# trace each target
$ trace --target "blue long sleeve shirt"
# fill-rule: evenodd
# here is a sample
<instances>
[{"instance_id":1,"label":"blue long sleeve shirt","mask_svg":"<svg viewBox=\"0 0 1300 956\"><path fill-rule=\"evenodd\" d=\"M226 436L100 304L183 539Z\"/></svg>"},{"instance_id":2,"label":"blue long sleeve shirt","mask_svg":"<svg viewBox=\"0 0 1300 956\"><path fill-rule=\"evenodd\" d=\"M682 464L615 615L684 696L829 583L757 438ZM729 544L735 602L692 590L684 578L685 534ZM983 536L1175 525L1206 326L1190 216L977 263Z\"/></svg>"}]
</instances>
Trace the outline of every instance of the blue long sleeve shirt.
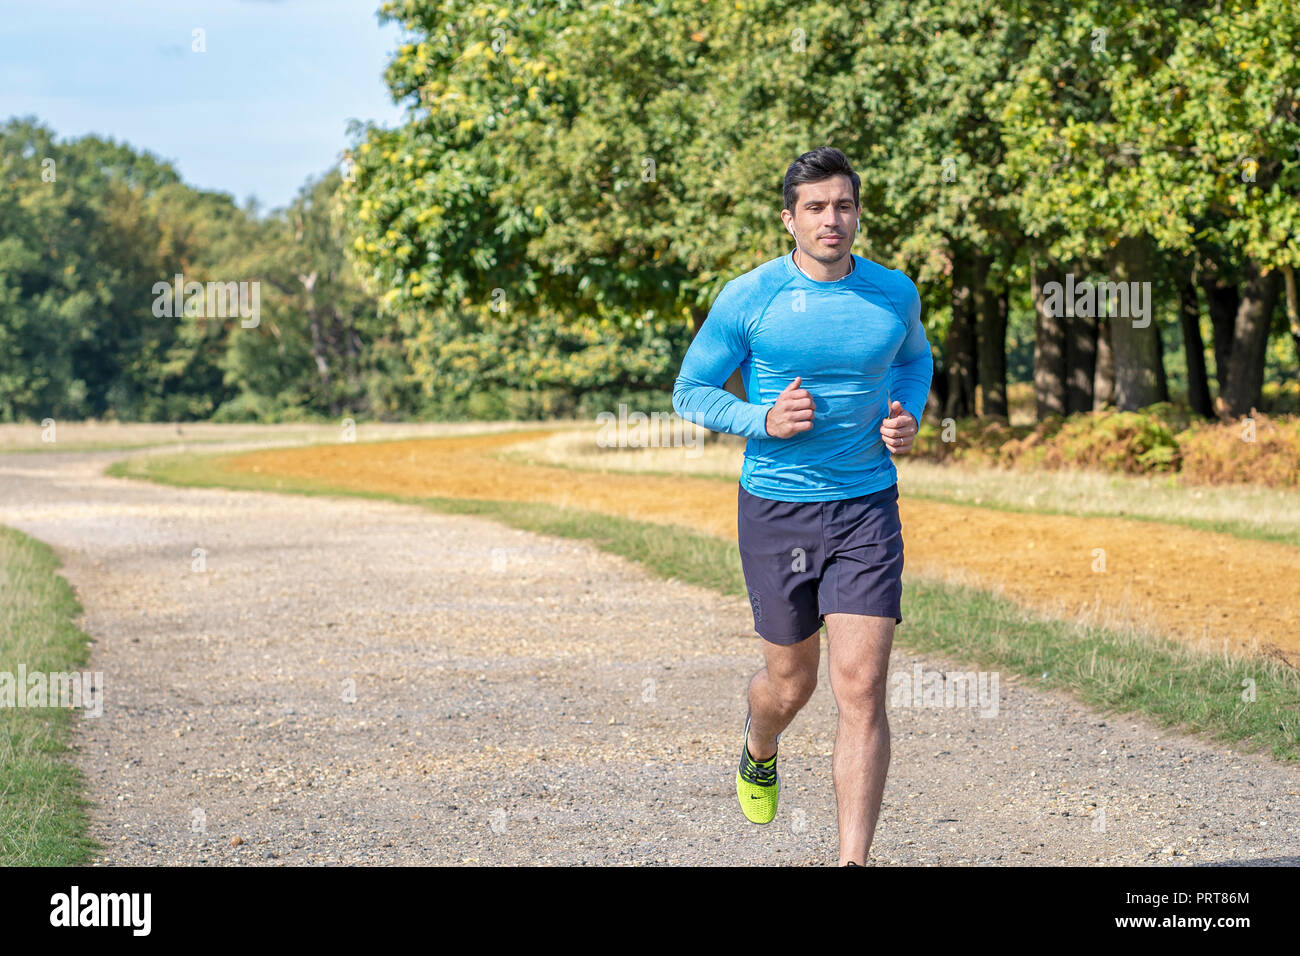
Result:
<instances>
[{"instance_id":1,"label":"blue long sleeve shirt","mask_svg":"<svg viewBox=\"0 0 1300 956\"><path fill-rule=\"evenodd\" d=\"M679 415L710 430L748 437L739 484L755 496L782 501L828 501L860 496L887 488L897 480L896 468L879 432L892 398L920 423L933 375L932 353L920 317L920 295L914 282L902 273L853 254L853 269L839 281L814 281L795 266L792 251L726 283L689 347L674 386L673 405ZM813 428L783 439L768 435L765 415L796 375L814 402ZM723 387L735 368L741 369L748 402L733 395Z\"/></svg>"}]
</instances>

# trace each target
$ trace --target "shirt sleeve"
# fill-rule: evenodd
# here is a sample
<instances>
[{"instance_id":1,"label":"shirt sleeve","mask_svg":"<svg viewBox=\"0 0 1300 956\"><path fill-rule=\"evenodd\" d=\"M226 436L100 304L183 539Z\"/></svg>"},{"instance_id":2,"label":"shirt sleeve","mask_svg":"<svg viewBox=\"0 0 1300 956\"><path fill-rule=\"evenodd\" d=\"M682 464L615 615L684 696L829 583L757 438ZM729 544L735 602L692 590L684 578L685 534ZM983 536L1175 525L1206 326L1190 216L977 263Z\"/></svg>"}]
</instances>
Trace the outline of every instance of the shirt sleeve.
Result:
<instances>
[{"instance_id":1,"label":"shirt sleeve","mask_svg":"<svg viewBox=\"0 0 1300 956\"><path fill-rule=\"evenodd\" d=\"M682 418L715 432L723 432L751 438L767 438L766 417L769 406L744 401L725 389L726 381L750 353L745 312L746 299L730 281L715 300L709 314L692 341L683 360L673 391L673 407Z\"/></svg>"},{"instance_id":2,"label":"shirt sleeve","mask_svg":"<svg viewBox=\"0 0 1300 956\"><path fill-rule=\"evenodd\" d=\"M934 368L930 345L920 318L921 304L919 292L913 282L908 278L907 283L910 293L906 319L908 329L907 334L889 369L889 401L898 401L904 410L912 415L919 426L929 394Z\"/></svg>"}]
</instances>

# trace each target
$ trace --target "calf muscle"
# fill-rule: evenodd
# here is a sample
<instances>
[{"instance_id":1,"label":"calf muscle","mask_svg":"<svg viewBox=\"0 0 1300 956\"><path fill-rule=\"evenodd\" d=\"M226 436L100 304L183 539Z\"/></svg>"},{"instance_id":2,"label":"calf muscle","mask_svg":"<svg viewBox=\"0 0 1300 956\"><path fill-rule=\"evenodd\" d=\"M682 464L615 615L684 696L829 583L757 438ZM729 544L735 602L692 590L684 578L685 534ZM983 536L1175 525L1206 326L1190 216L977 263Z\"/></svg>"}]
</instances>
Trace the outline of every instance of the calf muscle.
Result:
<instances>
[{"instance_id":1,"label":"calf muscle","mask_svg":"<svg viewBox=\"0 0 1300 956\"><path fill-rule=\"evenodd\" d=\"M820 631L793 645L778 645L764 641L766 665L755 673L749 684L748 696L751 718L748 744L751 756L758 760L765 760L777 752L777 737L790 723L815 690L820 656Z\"/></svg>"}]
</instances>

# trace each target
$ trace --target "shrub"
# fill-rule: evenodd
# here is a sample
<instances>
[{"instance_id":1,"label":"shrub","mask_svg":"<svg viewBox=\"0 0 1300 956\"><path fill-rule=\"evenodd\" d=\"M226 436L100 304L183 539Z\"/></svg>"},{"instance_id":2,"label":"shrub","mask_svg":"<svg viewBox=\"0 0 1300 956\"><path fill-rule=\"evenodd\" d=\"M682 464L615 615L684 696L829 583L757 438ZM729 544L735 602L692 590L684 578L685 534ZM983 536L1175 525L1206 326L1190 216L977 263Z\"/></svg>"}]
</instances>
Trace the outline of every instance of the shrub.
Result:
<instances>
[{"instance_id":1,"label":"shrub","mask_svg":"<svg viewBox=\"0 0 1300 956\"><path fill-rule=\"evenodd\" d=\"M608 411L617 415L619 403L626 404L629 412L640 411L648 415L654 412L673 413L671 392L657 389L647 389L619 390L593 390L582 394L577 403L574 415L578 419L594 421L599 413Z\"/></svg>"},{"instance_id":2,"label":"shrub","mask_svg":"<svg viewBox=\"0 0 1300 956\"><path fill-rule=\"evenodd\" d=\"M509 414L505 397L501 390L486 389L470 394L466 402L466 413L470 419L477 420L495 421L509 419Z\"/></svg>"},{"instance_id":3,"label":"shrub","mask_svg":"<svg viewBox=\"0 0 1300 956\"><path fill-rule=\"evenodd\" d=\"M541 389L511 389L506 392L505 399L508 418L516 420L544 420L573 417L577 404L576 399L568 390L553 388Z\"/></svg>"},{"instance_id":4,"label":"shrub","mask_svg":"<svg viewBox=\"0 0 1300 956\"><path fill-rule=\"evenodd\" d=\"M1094 412L1067 420L1045 446L1040 459L1042 466L1051 469L1079 467L1132 474L1143 474L1178 470L1179 445L1169 421L1170 407L1166 402L1132 412Z\"/></svg>"},{"instance_id":5,"label":"shrub","mask_svg":"<svg viewBox=\"0 0 1300 956\"><path fill-rule=\"evenodd\" d=\"M1050 417L1032 426L1010 426L998 420L960 419L953 424L955 442L942 442L942 426L923 421L911 455L937 462L960 462L1000 467L1062 469L1078 468L1138 475L1176 473L1185 481L1212 484L1249 483L1288 488L1300 487L1300 418L1281 419L1255 414L1253 442L1244 421L1224 423L1191 420L1191 412L1168 403L1161 403L1133 412L1103 411Z\"/></svg>"},{"instance_id":6,"label":"shrub","mask_svg":"<svg viewBox=\"0 0 1300 956\"><path fill-rule=\"evenodd\" d=\"M242 393L218 406L211 418L211 421L221 423L271 423L276 421L277 409L272 399L266 396L253 393Z\"/></svg>"},{"instance_id":7,"label":"shrub","mask_svg":"<svg viewBox=\"0 0 1300 956\"><path fill-rule=\"evenodd\" d=\"M1009 446L1014 449L1016 442L1033 433L1037 426L1012 426L996 419L965 418L953 421L951 428L953 441L943 441L944 425L922 420L911 454L918 457L937 462L958 462L996 466L1009 464L1014 455L1007 450Z\"/></svg>"},{"instance_id":8,"label":"shrub","mask_svg":"<svg viewBox=\"0 0 1300 956\"><path fill-rule=\"evenodd\" d=\"M1182 458L1182 478L1187 481L1212 484L1255 483L1273 487L1300 488L1300 418L1281 420L1258 413L1253 417L1254 433L1252 442L1247 421L1197 424L1179 435Z\"/></svg>"}]
</instances>

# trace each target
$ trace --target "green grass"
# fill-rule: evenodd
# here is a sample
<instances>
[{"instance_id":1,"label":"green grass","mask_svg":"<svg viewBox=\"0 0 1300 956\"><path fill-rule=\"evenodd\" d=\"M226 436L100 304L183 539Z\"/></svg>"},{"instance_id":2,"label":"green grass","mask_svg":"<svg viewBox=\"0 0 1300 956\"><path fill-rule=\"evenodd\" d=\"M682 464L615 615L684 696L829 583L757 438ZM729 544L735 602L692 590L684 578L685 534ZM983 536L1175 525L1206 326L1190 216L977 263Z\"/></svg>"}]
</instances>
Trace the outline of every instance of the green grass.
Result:
<instances>
[{"instance_id":1,"label":"green grass","mask_svg":"<svg viewBox=\"0 0 1300 956\"><path fill-rule=\"evenodd\" d=\"M980 668L1021 675L1031 684L1067 690L1105 713L1145 715L1162 726L1228 743L1248 752L1266 752L1282 762L1300 760L1300 672L1270 660L1210 654L1160 637L1049 618L981 589L910 575L904 582L905 621L896 635L899 645L919 651L943 654ZM746 593L735 542L687 530L543 504L438 498L413 498L352 490L327 484L224 471L219 456L167 456L117 462L110 472L168 483L314 494L347 495L420 504L437 511L485 517L522 530L592 542L596 547L644 565L651 572L739 597ZM1243 681L1254 681L1255 701L1243 701Z\"/></svg>"},{"instance_id":2,"label":"green grass","mask_svg":"<svg viewBox=\"0 0 1300 956\"><path fill-rule=\"evenodd\" d=\"M68 756L73 719L86 719L68 708L0 707L0 866L84 864L100 846L87 837L88 821L83 778ZM82 609L67 581L55 573L60 563L50 547L13 529L0 526L0 591L5 597L0 609L0 670L16 676L21 663L29 673L69 673L81 669L89 659L88 637L73 624Z\"/></svg>"}]
</instances>

